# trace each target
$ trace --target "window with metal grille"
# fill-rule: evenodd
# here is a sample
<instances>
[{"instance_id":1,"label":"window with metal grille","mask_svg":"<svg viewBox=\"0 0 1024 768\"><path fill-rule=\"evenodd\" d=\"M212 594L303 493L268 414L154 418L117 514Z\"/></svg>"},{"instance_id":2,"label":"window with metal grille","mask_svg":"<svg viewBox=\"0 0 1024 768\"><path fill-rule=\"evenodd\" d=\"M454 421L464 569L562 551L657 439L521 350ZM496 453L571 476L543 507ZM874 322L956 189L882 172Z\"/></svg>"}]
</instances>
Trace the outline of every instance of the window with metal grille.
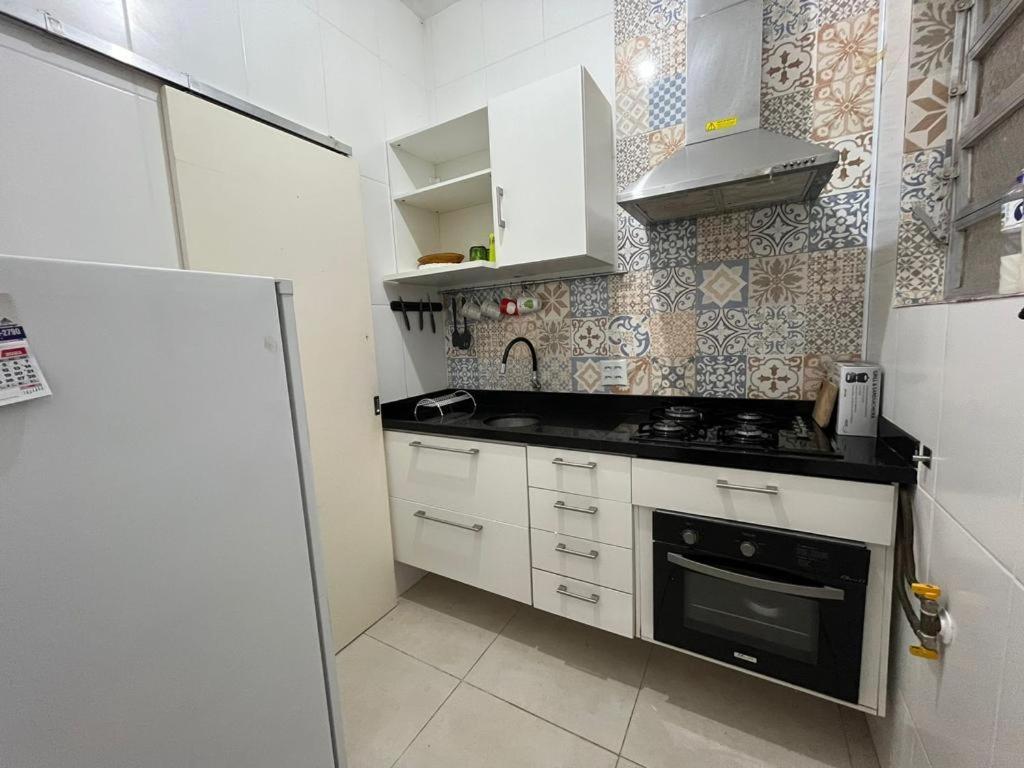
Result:
<instances>
[{"instance_id":1,"label":"window with metal grille","mask_svg":"<svg viewBox=\"0 0 1024 768\"><path fill-rule=\"evenodd\" d=\"M1024 0L958 0L950 91L951 148L944 174L951 178L949 251L945 280L945 295L950 298L966 298L1005 293L1024 293L1024 264L1007 256L1001 213L1007 194L1024 165Z\"/></svg>"}]
</instances>

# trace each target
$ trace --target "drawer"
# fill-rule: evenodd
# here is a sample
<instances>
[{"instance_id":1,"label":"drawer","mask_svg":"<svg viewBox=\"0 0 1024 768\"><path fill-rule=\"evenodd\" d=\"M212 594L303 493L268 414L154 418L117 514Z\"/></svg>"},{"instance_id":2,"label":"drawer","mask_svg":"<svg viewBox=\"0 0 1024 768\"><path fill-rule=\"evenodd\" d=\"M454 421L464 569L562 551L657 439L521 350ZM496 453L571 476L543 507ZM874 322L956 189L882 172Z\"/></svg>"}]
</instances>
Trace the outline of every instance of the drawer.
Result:
<instances>
[{"instance_id":1,"label":"drawer","mask_svg":"<svg viewBox=\"0 0 1024 768\"><path fill-rule=\"evenodd\" d=\"M536 488L529 488L531 527L614 545L631 548L633 539L632 507L629 503Z\"/></svg>"},{"instance_id":2,"label":"drawer","mask_svg":"<svg viewBox=\"0 0 1024 768\"><path fill-rule=\"evenodd\" d=\"M539 530L531 529L532 563L534 568L567 576L627 593L633 593L633 551L629 549Z\"/></svg>"},{"instance_id":3,"label":"drawer","mask_svg":"<svg viewBox=\"0 0 1024 768\"><path fill-rule=\"evenodd\" d=\"M639 506L654 507L734 521L739 521L891 546L894 535L896 490L892 485L868 483L638 459L633 462L633 483L634 503Z\"/></svg>"},{"instance_id":4,"label":"drawer","mask_svg":"<svg viewBox=\"0 0 1024 768\"><path fill-rule=\"evenodd\" d=\"M632 595L540 570L533 569L534 607L626 637L634 637L633 600Z\"/></svg>"},{"instance_id":5,"label":"drawer","mask_svg":"<svg viewBox=\"0 0 1024 768\"><path fill-rule=\"evenodd\" d=\"M389 431L384 434L390 496L525 527L529 526L526 473L526 454L523 446L450 438L441 436Z\"/></svg>"},{"instance_id":6,"label":"drawer","mask_svg":"<svg viewBox=\"0 0 1024 768\"><path fill-rule=\"evenodd\" d=\"M391 497L391 516L395 560L498 594L529 604L531 600L529 529Z\"/></svg>"},{"instance_id":7,"label":"drawer","mask_svg":"<svg viewBox=\"0 0 1024 768\"><path fill-rule=\"evenodd\" d=\"M630 502L630 458L600 453L592 453L531 446L527 448L529 482L530 486L619 501Z\"/></svg>"}]
</instances>

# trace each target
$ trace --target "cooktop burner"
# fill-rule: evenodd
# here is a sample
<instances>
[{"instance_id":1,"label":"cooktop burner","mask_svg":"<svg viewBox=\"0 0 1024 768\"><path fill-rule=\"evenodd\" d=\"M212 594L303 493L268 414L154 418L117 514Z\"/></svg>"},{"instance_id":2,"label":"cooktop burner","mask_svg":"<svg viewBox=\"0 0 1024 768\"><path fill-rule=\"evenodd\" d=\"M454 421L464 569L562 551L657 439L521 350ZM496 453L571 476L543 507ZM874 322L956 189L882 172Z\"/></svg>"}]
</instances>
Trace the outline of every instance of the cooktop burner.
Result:
<instances>
[{"instance_id":1,"label":"cooktop burner","mask_svg":"<svg viewBox=\"0 0 1024 768\"><path fill-rule=\"evenodd\" d=\"M664 417L667 419L682 421L696 421L701 419L701 412L695 408L687 406L677 405L673 405L662 409Z\"/></svg>"},{"instance_id":2,"label":"cooktop burner","mask_svg":"<svg viewBox=\"0 0 1024 768\"><path fill-rule=\"evenodd\" d=\"M634 440L669 445L683 445L725 450L751 450L774 453L810 454L822 456L841 456L825 433L802 414L781 414L750 410L732 410L726 405L711 407L698 407L681 405L670 405L652 410L648 419L635 427Z\"/></svg>"}]
</instances>

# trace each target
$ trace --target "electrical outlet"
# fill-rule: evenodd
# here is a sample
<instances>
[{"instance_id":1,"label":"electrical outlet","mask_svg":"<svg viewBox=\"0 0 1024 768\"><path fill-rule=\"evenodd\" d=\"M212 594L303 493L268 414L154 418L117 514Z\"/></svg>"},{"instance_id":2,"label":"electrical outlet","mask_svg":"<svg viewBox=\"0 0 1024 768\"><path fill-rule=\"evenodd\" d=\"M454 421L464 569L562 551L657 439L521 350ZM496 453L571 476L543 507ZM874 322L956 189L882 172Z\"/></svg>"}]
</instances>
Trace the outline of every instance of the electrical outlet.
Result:
<instances>
[{"instance_id":1,"label":"electrical outlet","mask_svg":"<svg viewBox=\"0 0 1024 768\"><path fill-rule=\"evenodd\" d=\"M614 386L618 385L623 386L628 384L627 371L627 362L625 359L601 360L601 384L604 386Z\"/></svg>"}]
</instances>

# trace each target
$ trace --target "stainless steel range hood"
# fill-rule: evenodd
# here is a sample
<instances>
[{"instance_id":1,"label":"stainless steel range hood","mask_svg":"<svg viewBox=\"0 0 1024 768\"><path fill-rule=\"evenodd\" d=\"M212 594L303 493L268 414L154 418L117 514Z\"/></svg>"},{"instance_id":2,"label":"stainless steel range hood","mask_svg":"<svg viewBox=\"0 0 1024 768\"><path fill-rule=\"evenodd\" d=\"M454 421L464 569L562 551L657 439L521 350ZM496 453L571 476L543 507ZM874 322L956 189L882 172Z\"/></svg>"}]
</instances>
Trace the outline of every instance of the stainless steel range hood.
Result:
<instances>
[{"instance_id":1,"label":"stainless steel range hood","mask_svg":"<svg viewBox=\"0 0 1024 768\"><path fill-rule=\"evenodd\" d=\"M759 128L763 0L689 0L687 7L687 145L661 163L617 197L621 207L646 224L817 198L839 160L839 153L830 148Z\"/></svg>"}]
</instances>

